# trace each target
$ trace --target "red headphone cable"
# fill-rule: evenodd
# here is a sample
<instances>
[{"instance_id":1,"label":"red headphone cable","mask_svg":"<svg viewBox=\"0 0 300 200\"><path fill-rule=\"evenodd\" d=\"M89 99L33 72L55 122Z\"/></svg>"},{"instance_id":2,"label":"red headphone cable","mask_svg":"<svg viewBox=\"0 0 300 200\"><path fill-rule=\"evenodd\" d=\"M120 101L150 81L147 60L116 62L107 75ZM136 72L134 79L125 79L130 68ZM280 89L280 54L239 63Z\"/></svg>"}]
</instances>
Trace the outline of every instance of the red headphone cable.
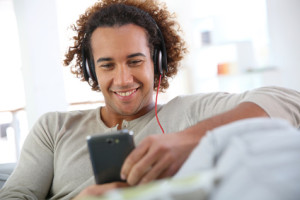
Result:
<instances>
[{"instance_id":1,"label":"red headphone cable","mask_svg":"<svg viewBox=\"0 0 300 200\"><path fill-rule=\"evenodd\" d=\"M155 113L158 124L159 125L161 129L163 134L164 134L164 130L160 123L157 113L157 102L159 89L161 81L162 76L160 74L159 79L159 83L157 89L156 97L155 106Z\"/></svg>"}]
</instances>

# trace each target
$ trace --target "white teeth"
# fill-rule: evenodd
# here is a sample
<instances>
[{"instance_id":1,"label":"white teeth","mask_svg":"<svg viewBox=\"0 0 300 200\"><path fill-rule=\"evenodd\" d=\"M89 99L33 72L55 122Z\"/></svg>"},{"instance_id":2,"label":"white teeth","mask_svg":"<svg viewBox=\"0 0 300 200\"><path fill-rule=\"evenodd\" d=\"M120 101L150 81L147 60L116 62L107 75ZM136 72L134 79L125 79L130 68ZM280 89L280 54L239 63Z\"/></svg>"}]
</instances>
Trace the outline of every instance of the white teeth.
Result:
<instances>
[{"instance_id":1,"label":"white teeth","mask_svg":"<svg viewBox=\"0 0 300 200\"><path fill-rule=\"evenodd\" d=\"M131 90L133 91L121 92L116 92L118 95L123 96L128 96L135 92L135 90Z\"/></svg>"}]
</instances>

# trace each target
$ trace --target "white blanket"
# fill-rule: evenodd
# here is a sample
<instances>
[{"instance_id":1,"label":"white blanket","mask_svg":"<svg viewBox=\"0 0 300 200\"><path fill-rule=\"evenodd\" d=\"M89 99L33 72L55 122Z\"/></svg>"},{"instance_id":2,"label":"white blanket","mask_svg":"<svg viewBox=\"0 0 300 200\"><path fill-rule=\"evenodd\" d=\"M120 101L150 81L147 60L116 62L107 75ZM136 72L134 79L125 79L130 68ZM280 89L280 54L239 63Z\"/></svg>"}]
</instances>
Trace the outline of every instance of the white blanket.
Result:
<instances>
[{"instance_id":1,"label":"white blanket","mask_svg":"<svg viewBox=\"0 0 300 200\"><path fill-rule=\"evenodd\" d=\"M261 118L255 118L235 122L210 131L201 141L176 175L171 179L167 179L131 188L115 190L108 193L100 199L143 199L152 200L156 199L171 200L188 200L192 199L203 200L209 199L214 200L300 200L300 131L293 127L285 121L277 119Z\"/></svg>"},{"instance_id":2,"label":"white blanket","mask_svg":"<svg viewBox=\"0 0 300 200\"><path fill-rule=\"evenodd\" d=\"M199 171L210 170L214 170L214 184L210 193L210 199L227 200L227 199L260 200L300 200L300 132L285 121L277 119L256 118L252 119L242 120L210 131L202 140L200 144L196 147L189 158L177 174L176 178L187 176Z\"/></svg>"}]
</instances>

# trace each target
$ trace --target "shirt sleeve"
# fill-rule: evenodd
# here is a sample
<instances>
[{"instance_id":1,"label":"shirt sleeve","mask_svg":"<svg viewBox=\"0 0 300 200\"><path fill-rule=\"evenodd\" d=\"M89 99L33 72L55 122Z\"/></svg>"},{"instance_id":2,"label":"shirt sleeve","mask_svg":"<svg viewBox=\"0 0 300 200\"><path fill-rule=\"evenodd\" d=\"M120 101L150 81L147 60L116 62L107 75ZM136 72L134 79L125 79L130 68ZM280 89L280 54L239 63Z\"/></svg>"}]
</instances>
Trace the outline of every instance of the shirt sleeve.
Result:
<instances>
[{"instance_id":1,"label":"shirt sleeve","mask_svg":"<svg viewBox=\"0 0 300 200\"><path fill-rule=\"evenodd\" d=\"M300 92L293 90L285 88L279 87L263 87L252 90L246 91L242 93L238 93L236 94L232 93L218 92L212 93L200 94L177 98L176 99L173 104L176 104L183 108L185 115L189 120L191 125L195 124L200 121L212 117L230 110L234 108L240 104L244 102L250 102L254 103L260 107L272 118L279 118L284 119L290 122L293 126L298 127L300 126ZM175 105L173 105L174 110Z\"/></svg>"},{"instance_id":2,"label":"shirt sleeve","mask_svg":"<svg viewBox=\"0 0 300 200\"><path fill-rule=\"evenodd\" d=\"M49 119L49 113L40 118L28 135L23 145L23 148L16 168L3 187L0 191L0 199L46 199L50 189L53 177L53 140L49 126L47 126Z\"/></svg>"},{"instance_id":3,"label":"shirt sleeve","mask_svg":"<svg viewBox=\"0 0 300 200\"><path fill-rule=\"evenodd\" d=\"M257 89L247 92L242 99L243 102L251 102L256 104L262 108L272 118L279 118L284 119L290 122L293 126L298 127L300 126L300 92L290 89L279 87L262 87Z\"/></svg>"}]
</instances>

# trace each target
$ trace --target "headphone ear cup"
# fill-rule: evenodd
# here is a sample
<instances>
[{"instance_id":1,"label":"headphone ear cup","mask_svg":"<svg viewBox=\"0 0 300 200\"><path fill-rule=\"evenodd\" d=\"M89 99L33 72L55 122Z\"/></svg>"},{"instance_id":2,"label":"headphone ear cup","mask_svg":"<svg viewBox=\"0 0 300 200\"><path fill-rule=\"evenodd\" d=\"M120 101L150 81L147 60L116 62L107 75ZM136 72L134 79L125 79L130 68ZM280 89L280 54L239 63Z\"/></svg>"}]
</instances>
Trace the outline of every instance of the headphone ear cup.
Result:
<instances>
[{"instance_id":1,"label":"headphone ear cup","mask_svg":"<svg viewBox=\"0 0 300 200\"><path fill-rule=\"evenodd\" d=\"M92 78L90 70L90 66L88 61L86 59L86 63L85 61L86 65L85 66L87 67L85 67L88 79L91 78Z\"/></svg>"},{"instance_id":2,"label":"headphone ear cup","mask_svg":"<svg viewBox=\"0 0 300 200\"><path fill-rule=\"evenodd\" d=\"M162 52L160 50L156 49L154 49L153 59L154 65L154 72L155 74L159 74L161 75L163 74L162 63Z\"/></svg>"},{"instance_id":3,"label":"headphone ear cup","mask_svg":"<svg viewBox=\"0 0 300 200\"><path fill-rule=\"evenodd\" d=\"M92 81L96 81L97 83L97 78L95 73L95 69L93 61L92 61L87 58L85 53L83 49L82 51L82 67L85 81L90 82L92 79Z\"/></svg>"},{"instance_id":4,"label":"headphone ear cup","mask_svg":"<svg viewBox=\"0 0 300 200\"><path fill-rule=\"evenodd\" d=\"M163 75L163 69L162 64L163 66L162 59L162 53L159 49L157 57L157 69L159 74L162 75Z\"/></svg>"},{"instance_id":5,"label":"headphone ear cup","mask_svg":"<svg viewBox=\"0 0 300 200\"><path fill-rule=\"evenodd\" d=\"M157 57L158 52L156 48L155 47L153 54L153 58L154 70L154 74L157 74L158 72L157 59L158 55Z\"/></svg>"},{"instance_id":6,"label":"headphone ear cup","mask_svg":"<svg viewBox=\"0 0 300 200\"><path fill-rule=\"evenodd\" d=\"M89 81L90 74L88 68L88 64L84 50L82 48L82 68L84 76L85 81Z\"/></svg>"}]
</instances>

